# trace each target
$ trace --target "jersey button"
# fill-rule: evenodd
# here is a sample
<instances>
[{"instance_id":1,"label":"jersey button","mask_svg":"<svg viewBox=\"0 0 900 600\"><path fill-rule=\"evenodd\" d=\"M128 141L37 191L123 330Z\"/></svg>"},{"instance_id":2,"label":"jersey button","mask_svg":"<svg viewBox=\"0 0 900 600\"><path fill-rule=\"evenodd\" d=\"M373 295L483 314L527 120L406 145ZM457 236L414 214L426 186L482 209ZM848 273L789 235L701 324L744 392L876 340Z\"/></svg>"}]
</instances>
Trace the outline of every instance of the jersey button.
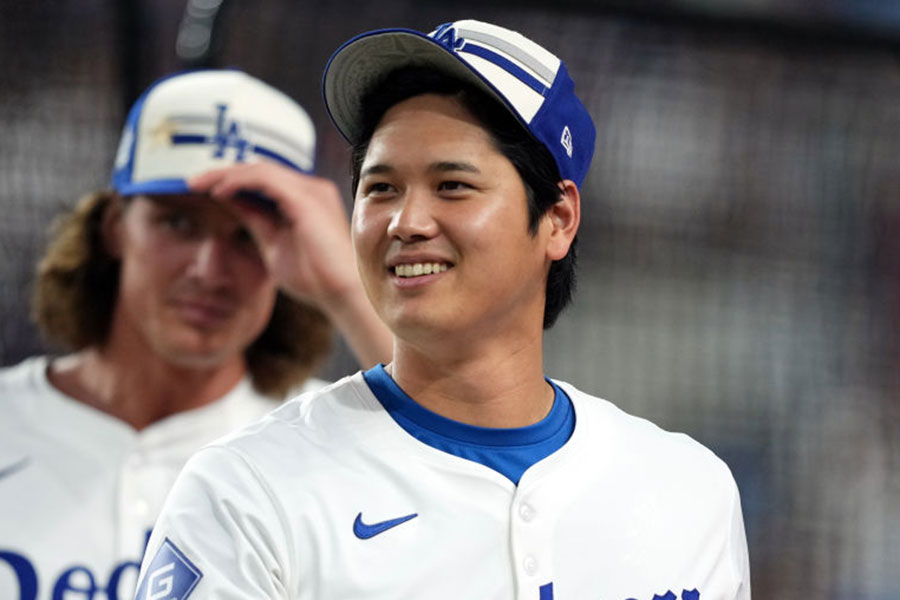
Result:
<instances>
[{"instance_id":1,"label":"jersey button","mask_svg":"<svg viewBox=\"0 0 900 600\"><path fill-rule=\"evenodd\" d=\"M536 559L532 556L527 556L523 561L523 566L524 570L527 575L532 576L536 574L538 569L538 564Z\"/></svg>"},{"instance_id":2,"label":"jersey button","mask_svg":"<svg viewBox=\"0 0 900 600\"><path fill-rule=\"evenodd\" d=\"M532 521L535 516L536 512L532 506L526 503L522 503L519 508L519 514L522 520L526 522Z\"/></svg>"}]
</instances>

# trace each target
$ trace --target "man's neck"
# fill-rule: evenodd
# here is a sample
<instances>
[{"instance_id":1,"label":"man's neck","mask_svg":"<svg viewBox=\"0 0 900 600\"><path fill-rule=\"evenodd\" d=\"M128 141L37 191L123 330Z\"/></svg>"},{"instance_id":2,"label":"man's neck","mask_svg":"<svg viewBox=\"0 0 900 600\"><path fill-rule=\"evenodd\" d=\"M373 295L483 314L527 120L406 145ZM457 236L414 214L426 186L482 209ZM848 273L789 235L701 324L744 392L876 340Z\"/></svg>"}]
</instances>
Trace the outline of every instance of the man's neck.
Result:
<instances>
[{"instance_id":1,"label":"man's neck","mask_svg":"<svg viewBox=\"0 0 900 600\"><path fill-rule=\"evenodd\" d=\"M230 363L207 369L184 368L170 364L152 355L139 361L129 360L115 353L96 348L89 348L78 353L61 358L53 362L48 371L48 378L53 385L66 395L106 413L140 430L170 415L206 405L224 396L242 379L246 371L242 358L238 358Z\"/></svg>"},{"instance_id":2,"label":"man's neck","mask_svg":"<svg viewBox=\"0 0 900 600\"><path fill-rule=\"evenodd\" d=\"M394 359L387 370L401 388L424 407L449 419L477 426L499 428L522 427L538 422L548 414L553 402L554 392L544 379L542 360L542 336L538 334L514 344L497 341L493 343L475 342L476 346L446 343L438 347L428 349L412 345L398 339L395 348Z\"/></svg>"}]
</instances>

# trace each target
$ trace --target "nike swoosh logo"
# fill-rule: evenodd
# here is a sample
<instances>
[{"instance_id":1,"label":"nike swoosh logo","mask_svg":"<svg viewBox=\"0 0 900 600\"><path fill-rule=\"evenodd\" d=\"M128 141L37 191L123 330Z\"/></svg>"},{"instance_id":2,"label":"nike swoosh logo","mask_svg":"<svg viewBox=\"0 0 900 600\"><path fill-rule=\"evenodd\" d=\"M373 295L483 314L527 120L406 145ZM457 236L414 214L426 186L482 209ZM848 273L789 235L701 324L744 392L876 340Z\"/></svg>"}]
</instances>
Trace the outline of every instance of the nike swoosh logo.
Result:
<instances>
[{"instance_id":1,"label":"nike swoosh logo","mask_svg":"<svg viewBox=\"0 0 900 600\"><path fill-rule=\"evenodd\" d=\"M14 474L19 471L27 467L30 462L30 457L24 457L16 462L1 469L0 470L0 480Z\"/></svg>"},{"instance_id":2,"label":"nike swoosh logo","mask_svg":"<svg viewBox=\"0 0 900 600\"><path fill-rule=\"evenodd\" d=\"M354 522L353 527L354 534L360 539L369 539L418 516L416 512L405 516L376 523L372 524L363 523L361 511L357 516Z\"/></svg>"}]
</instances>

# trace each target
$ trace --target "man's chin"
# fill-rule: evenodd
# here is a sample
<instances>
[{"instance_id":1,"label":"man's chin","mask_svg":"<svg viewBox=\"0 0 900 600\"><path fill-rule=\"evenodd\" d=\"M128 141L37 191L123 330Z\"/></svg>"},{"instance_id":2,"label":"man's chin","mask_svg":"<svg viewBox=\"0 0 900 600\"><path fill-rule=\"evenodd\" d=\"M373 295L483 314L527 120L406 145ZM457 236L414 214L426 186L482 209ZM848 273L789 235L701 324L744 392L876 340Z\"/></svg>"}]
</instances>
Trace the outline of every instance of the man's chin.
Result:
<instances>
[{"instance_id":1,"label":"man's chin","mask_svg":"<svg viewBox=\"0 0 900 600\"><path fill-rule=\"evenodd\" d=\"M207 340L201 342L193 341L189 343L184 342L172 344L162 353L168 362L177 367L188 369L210 370L215 369L227 364L237 357L241 356L242 350L235 350L232 346L221 343L213 343Z\"/></svg>"}]
</instances>

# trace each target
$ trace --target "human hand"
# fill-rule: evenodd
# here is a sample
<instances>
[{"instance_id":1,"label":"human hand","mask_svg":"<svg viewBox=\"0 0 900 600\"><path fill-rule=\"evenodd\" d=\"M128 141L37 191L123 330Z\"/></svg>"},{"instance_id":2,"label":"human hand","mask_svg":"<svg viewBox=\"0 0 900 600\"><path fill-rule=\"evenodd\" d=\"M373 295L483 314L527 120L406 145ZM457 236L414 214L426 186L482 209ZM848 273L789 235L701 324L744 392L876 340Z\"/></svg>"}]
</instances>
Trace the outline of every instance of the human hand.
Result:
<instances>
[{"instance_id":1,"label":"human hand","mask_svg":"<svg viewBox=\"0 0 900 600\"><path fill-rule=\"evenodd\" d=\"M357 270L350 234L349 219L336 185L328 179L305 174L271 163L249 163L210 171L192 178L189 183L192 192L207 195L232 207L254 238L266 266L282 290L295 299L312 305L322 310L343 334L363 368L391 361L393 336L376 314L364 292Z\"/></svg>"},{"instance_id":2,"label":"human hand","mask_svg":"<svg viewBox=\"0 0 900 600\"><path fill-rule=\"evenodd\" d=\"M215 200L228 203L253 236L268 270L283 291L295 298L327 311L329 305L342 300L345 295L357 292L358 282L349 229L349 220L337 187L331 180L298 172L275 164L259 162L241 164L206 172L191 179L189 184L193 193L207 194ZM252 197L259 194L265 197L261 202Z\"/></svg>"}]
</instances>

